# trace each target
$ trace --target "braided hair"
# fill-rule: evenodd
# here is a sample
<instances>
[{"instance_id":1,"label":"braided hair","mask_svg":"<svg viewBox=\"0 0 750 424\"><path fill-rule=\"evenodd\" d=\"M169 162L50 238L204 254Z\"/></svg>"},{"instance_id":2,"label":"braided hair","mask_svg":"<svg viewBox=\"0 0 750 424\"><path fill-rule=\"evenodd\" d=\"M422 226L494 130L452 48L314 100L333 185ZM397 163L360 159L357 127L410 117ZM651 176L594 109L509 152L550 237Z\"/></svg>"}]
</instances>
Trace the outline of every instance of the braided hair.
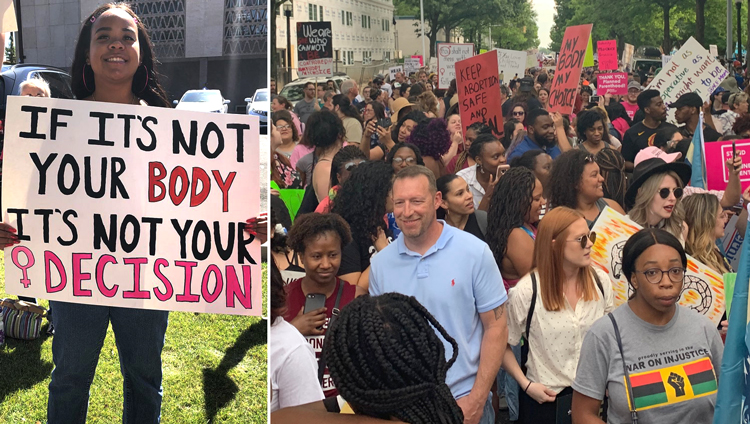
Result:
<instances>
[{"instance_id":1,"label":"braided hair","mask_svg":"<svg viewBox=\"0 0 750 424\"><path fill-rule=\"evenodd\" d=\"M477 136L484 134L492 134L490 127L485 124L481 122L474 122L466 128L466 132L473 130ZM454 174L463 169L464 165L469 157L469 149L467 148L460 153L456 162L455 167Z\"/></svg>"},{"instance_id":2,"label":"braided hair","mask_svg":"<svg viewBox=\"0 0 750 424\"><path fill-rule=\"evenodd\" d=\"M604 197L615 201L623 207L625 203L625 194L627 190L627 183L625 175L625 161L621 153L613 149L603 149L595 155L595 159L600 168L600 172L605 181L603 184Z\"/></svg>"},{"instance_id":3,"label":"braided hair","mask_svg":"<svg viewBox=\"0 0 750 424\"><path fill-rule=\"evenodd\" d=\"M340 171L342 166L353 160L359 159L367 161L367 158L357 145L348 145L339 150L333 158L331 162L332 163L331 167L330 180L331 187L341 184L338 179L338 174Z\"/></svg>"},{"instance_id":4,"label":"braided hair","mask_svg":"<svg viewBox=\"0 0 750 424\"><path fill-rule=\"evenodd\" d=\"M487 242L499 267L507 251L509 236L513 229L523 226L525 218L531 209L536 181L536 177L532 171L524 167L516 167L508 170L498 182L493 192L488 211L487 222Z\"/></svg>"},{"instance_id":5,"label":"braided hair","mask_svg":"<svg viewBox=\"0 0 750 424\"><path fill-rule=\"evenodd\" d=\"M376 297L362 296L355 299L343 308L338 318L328 330L325 340L324 352L331 376L342 397L347 400L357 414L384 419L394 418L413 424L463 424L463 415L445 382L447 371L454 363L458 354L458 345L437 320L413 297L395 293L386 293ZM438 334L452 347L452 357L446 361L445 345Z\"/></svg>"}]
</instances>

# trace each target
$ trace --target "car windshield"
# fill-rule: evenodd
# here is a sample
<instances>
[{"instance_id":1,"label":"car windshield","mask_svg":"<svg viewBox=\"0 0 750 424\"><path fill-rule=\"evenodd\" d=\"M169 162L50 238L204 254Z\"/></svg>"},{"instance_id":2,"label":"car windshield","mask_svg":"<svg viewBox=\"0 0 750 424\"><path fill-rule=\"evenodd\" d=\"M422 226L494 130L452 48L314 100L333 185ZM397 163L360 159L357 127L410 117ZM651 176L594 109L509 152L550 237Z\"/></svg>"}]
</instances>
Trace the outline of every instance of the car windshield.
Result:
<instances>
[{"instance_id":1,"label":"car windshield","mask_svg":"<svg viewBox=\"0 0 750 424\"><path fill-rule=\"evenodd\" d=\"M268 92L262 91L260 91L256 93L254 99L255 102L264 101L268 101Z\"/></svg>"},{"instance_id":2,"label":"car windshield","mask_svg":"<svg viewBox=\"0 0 750 424\"><path fill-rule=\"evenodd\" d=\"M294 85L288 85L283 88L280 95L284 97L291 102L296 102L302 100L304 97L304 84L298 84Z\"/></svg>"},{"instance_id":3,"label":"car windshield","mask_svg":"<svg viewBox=\"0 0 750 424\"><path fill-rule=\"evenodd\" d=\"M221 94L214 92L208 92L199 91L195 92L188 92L182 97L181 102L221 102Z\"/></svg>"}]
</instances>

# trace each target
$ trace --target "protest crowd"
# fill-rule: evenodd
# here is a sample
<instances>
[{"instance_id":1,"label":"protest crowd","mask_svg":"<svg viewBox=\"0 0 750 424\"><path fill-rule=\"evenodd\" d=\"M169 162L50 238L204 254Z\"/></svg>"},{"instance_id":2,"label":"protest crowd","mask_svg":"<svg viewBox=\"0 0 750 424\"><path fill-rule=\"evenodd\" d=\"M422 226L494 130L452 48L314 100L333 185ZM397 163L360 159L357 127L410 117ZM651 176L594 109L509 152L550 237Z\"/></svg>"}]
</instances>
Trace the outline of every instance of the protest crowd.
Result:
<instances>
[{"instance_id":1,"label":"protest crowd","mask_svg":"<svg viewBox=\"0 0 750 424\"><path fill-rule=\"evenodd\" d=\"M531 68L511 79L501 74L494 95L500 98L503 125L498 129L481 120L462 121L460 83L438 90L437 76L423 69L411 75L398 72L393 79L377 75L363 87L350 78L335 92L324 82L307 84L304 99L295 105L275 95L272 105L271 326L270 378L272 422L325 422L494 423L499 410L507 408L511 421L525 423L713 423L728 318L722 305L712 317L701 302L715 302L720 296L695 289L707 281L693 276L697 267L718 279L736 272L721 243L728 220L737 214L737 231L744 235L750 193L741 186L742 157L733 151L720 159L728 171L719 189L707 189L701 157L712 143L750 138L750 118L744 73L737 62L708 100L688 91L667 105L659 90L648 87L661 69L629 69L620 61L619 71L627 73L625 93L617 95L598 88L599 65L581 67L570 112L553 111L555 66Z\"/></svg>"}]
</instances>

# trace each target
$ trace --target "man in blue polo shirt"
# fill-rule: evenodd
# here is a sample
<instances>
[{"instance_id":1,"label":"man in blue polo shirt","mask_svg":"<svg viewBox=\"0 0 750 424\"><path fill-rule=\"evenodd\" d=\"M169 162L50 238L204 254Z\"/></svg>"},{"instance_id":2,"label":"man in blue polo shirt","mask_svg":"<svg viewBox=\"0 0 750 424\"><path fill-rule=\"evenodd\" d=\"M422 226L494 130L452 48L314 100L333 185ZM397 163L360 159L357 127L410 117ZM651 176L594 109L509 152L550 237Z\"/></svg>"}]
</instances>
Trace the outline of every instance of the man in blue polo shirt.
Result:
<instances>
[{"instance_id":1,"label":"man in blue polo shirt","mask_svg":"<svg viewBox=\"0 0 750 424\"><path fill-rule=\"evenodd\" d=\"M556 130L553 120L549 113L543 109L535 109L529 111L526 117L527 130L527 134L524 138L513 150L507 158L508 162L515 157L520 156L527 151L540 149L550 155L553 160L562 153L557 143Z\"/></svg>"},{"instance_id":2,"label":"man in blue polo shirt","mask_svg":"<svg viewBox=\"0 0 750 424\"><path fill-rule=\"evenodd\" d=\"M464 424L494 424L494 411L491 404L490 389L499 369L507 341L507 327L505 303L508 299L498 267L488 246L477 238L436 218L436 212L442 197L437 190L434 175L427 167L417 165L404 168L397 174L393 184L394 215L402 234L397 240L381 251L372 259L369 280L369 293L374 296L389 292L396 292L415 297L435 317L458 344L458 358L447 373L446 382L464 414ZM452 347L444 341L447 359L452 356Z\"/></svg>"}]
</instances>

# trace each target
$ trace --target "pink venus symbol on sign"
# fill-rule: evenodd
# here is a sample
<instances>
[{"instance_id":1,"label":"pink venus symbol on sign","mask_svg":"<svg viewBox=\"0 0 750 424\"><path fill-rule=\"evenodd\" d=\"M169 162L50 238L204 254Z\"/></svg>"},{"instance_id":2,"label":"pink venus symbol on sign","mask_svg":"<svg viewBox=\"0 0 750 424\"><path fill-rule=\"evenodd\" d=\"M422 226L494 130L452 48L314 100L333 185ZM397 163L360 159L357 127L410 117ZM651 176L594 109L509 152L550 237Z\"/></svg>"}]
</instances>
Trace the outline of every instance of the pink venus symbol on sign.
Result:
<instances>
[{"instance_id":1,"label":"pink venus symbol on sign","mask_svg":"<svg viewBox=\"0 0 750 424\"><path fill-rule=\"evenodd\" d=\"M22 246L16 246L12 251L12 261L17 268L22 269L23 277L20 281L26 289L31 285L31 281L28 277L27 272L28 268L32 267L35 262L34 257L30 250L26 247ZM20 265L19 260L19 252L23 252L26 257L27 265Z\"/></svg>"}]
</instances>

